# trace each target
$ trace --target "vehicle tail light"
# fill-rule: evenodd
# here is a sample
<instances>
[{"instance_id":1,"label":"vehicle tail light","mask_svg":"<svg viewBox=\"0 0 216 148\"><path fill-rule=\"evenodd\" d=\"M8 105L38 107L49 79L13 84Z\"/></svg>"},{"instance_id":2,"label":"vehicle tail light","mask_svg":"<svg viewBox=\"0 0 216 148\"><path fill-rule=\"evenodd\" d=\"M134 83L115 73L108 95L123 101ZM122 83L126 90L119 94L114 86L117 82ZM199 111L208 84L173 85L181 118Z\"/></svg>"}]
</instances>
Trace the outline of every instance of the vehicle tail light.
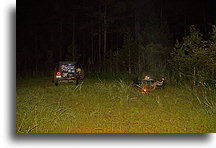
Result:
<instances>
[{"instance_id":1,"label":"vehicle tail light","mask_svg":"<svg viewBox=\"0 0 216 148\"><path fill-rule=\"evenodd\" d=\"M76 72L80 72L81 70L82 69L78 68L77 67Z\"/></svg>"},{"instance_id":2,"label":"vehicle tail light","mask_svg":"<svg viewBox=\"0 0 216 148\"><path fill-rule=\"evenodd\" d=\"M61 75L61 72L57 72L56 75Z\"/></svg>"}]
</instances>

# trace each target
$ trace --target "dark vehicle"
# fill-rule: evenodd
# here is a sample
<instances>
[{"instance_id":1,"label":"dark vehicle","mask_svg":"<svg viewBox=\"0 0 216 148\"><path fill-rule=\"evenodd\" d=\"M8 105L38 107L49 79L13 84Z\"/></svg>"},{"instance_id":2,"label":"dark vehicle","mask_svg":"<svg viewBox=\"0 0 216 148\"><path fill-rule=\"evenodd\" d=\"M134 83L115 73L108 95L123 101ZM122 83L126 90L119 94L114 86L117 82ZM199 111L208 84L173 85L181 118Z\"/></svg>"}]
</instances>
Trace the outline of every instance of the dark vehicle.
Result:
<instances>
[{"instance_id":1,"label":"dark vehicle","mask_svg":"<svg viewBox=\"0 0 216 148\"><path fill-rule=\"evenodd\" d=\"M67 83L72 82L76 84L77 85L79 84L79 80L82 79L83 79L84 75L83 71L81 71L81 68L77 68L76 66L76 62L68 61L61 61L56 65L54 73L54 82L57 87L61 82L65 82Z\"/></svg>"}]
</instances>

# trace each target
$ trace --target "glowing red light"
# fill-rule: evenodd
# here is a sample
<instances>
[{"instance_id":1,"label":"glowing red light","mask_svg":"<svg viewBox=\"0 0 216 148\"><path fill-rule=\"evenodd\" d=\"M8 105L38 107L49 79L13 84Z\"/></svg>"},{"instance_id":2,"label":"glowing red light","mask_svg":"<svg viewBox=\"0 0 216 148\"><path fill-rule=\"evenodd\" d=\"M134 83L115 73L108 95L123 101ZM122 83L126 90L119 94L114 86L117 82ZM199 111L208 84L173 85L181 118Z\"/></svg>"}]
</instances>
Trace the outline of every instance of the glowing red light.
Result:
<instances>
[{"instance_id":1,"label":"glowing red light","mask_svg":"<svg viewBox=\"0 0 216 148\"><path fill-rule=\"evenodd\" d=\"M55 74L60 75L61 75L61 72L58 72Z\"/></svg>"}]
</instances>

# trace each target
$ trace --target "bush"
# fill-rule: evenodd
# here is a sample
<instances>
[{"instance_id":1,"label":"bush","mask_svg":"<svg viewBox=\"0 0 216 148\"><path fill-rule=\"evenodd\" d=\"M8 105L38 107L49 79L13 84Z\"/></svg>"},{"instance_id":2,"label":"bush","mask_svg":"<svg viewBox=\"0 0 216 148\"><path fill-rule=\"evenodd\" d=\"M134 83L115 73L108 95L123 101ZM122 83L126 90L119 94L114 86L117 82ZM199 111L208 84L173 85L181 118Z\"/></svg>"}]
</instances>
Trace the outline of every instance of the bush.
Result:
<instances>
[{"instance_id":1,"label":"bush","mask_svg":"<svg viewBox=\"0 0 216 148\"><path fill-rule=\"evenodd\" d=\"M178 81L183 82L188 81L186 82L191 82L194 86L200 83L207 84L215 84L215 40L214 42L215 34L215 28L211 34L211 39L206 41L203 41L202 36L202 34L197 31L195 26L191 26L189 35L183 38L183 42L182 44L177 41L176 42L174 49L170 54L171 58L169 61L170 66L172 69L173 74L174 74Z\"/></svg>"}]
</instances>

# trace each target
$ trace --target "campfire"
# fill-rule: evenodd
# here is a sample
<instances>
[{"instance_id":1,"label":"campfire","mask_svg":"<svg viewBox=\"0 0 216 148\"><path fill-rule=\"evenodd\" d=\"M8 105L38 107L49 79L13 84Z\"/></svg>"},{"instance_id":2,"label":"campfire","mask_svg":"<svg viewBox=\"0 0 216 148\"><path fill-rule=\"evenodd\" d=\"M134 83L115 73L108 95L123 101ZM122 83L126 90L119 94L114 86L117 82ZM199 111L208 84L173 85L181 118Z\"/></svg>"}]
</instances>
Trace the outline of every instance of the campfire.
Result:
<instances>
[{"instance_id":1,"label":"campfire","mask_svg":"<svg viewBox=\"0 0 216 148\"><path fill-rule=\"evenodd\" d=\"M149 94L149 89L147 88L142 88L138 90L140 91L139 92L143 94Z\"/></svg>"}]
</instances>

